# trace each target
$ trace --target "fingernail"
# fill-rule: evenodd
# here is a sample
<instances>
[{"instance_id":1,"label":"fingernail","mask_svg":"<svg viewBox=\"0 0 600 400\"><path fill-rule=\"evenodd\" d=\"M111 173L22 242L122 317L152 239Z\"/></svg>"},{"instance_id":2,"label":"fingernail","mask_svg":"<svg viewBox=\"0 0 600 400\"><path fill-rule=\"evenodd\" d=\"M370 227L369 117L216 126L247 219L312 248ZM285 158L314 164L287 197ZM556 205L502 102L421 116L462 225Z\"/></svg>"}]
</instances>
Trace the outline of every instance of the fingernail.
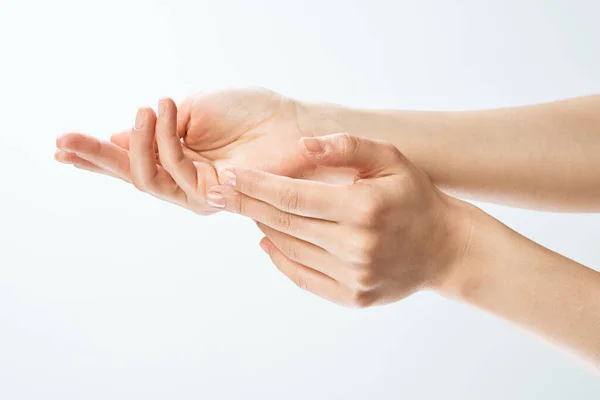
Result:
<instances>
[{"instance_id":1,"label":"fingernail","mask_svg":"<svg viewBox=\"0 0 600 400\"><path fill-rule=\"evenodd\" d=\"M209 192L207 195L206 203L211 206L217 208L224 208L225 206L225 200L223 196L219 193L213 192Z\"/></svg>"},{"instance_id":2,"label":"fingernail","mask_svg":"<svg viewBox=\"0 0 600 400\"><path fill-rule=\"evenodd\" d=\"M225 184L234 187L236 186L236 177L235 173L231 170L225 169L221 174L221 182Z\"/></svg>"},{"instance_id":3,"label":"fingernail","mask_svg":"<svg viewBox=\"0 0 600 400\"><path fill-rule=\"evenodd\" d=\"M261 248L265 253L269 254L270 250L270 248L267 242L268 240L266 237L262 239L259 244Z\"/></svg>"},{"instance_id":4,"label":"fingernail","mask_svg":"<svg viewBox=\"0 0 600 400\"><path fill-rule=\"evenodd\" d=\"M145 112L143 109L139 109L136 115L135 123L134 125L134 129L138 130L142 128L144 123Z\"/></svg>"},{"instance_id":5,"label":"fingernail","mask_svg":"<svg viewBox=\"0 0 600 400\"><path fill-rule=\"evenodd\" d=\"M66 146L64 145L64 141L63 136L58 136L56 140L56 146L58 149L66 151Z\"/></svg>"},{"instance_id":6,"label":"fingernail","mask_svg":"<svg viewBox=\"0 0 600 400\"><path fill-rule=\"evenodd\" d=\"M309 152L314 153L318 153L322 152L324 148L323 143L319 138L309 137L303 137L302 141L305 147Z\"/></svg>"},{"instance_id":7,"label":"fingernail","mask_svg":"<svg viewBox=\"0 0 600 400\"><path fill-rule=\"evenodd\" d=\"M165 111L165 100L160 100L158 104L158 115L159 119L164 113Z\"/></svg>"},{"instance_id":8,"label":"fingernail","mask_svg":"<svg viewBox=\"0 0 600 400\"><path fill-rule=\"evenodd\" d=\"M63 157L62 154L64 154L62 150L61 152L60 150L55 152L54 157L55 160L62 163L66 163L66 161L61 157Z\"/></svg>"}]
</instances>

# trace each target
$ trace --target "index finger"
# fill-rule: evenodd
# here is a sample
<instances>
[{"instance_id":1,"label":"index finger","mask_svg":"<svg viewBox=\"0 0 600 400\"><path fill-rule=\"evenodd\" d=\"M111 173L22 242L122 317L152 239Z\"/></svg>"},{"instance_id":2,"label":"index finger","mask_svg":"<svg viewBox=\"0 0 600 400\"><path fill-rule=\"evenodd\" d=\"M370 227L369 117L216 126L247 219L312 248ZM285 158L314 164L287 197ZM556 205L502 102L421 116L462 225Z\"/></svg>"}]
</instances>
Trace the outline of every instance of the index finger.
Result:
<instances>
[{"instance_id":1,"label":"index finger","mask_svg":"<svg viewBox=\"0 0 600 400\"><path fill-rule=\"evenodd\" d=\"M265 202L285 212L302 216L332 221L341 221L352 198L349 186L334 185L325 183L291 178L277 175L257 170L236 167L224 169L219 176L221 183L234 187L238 191L248 196Z\"/></svg>"}]
</instances>

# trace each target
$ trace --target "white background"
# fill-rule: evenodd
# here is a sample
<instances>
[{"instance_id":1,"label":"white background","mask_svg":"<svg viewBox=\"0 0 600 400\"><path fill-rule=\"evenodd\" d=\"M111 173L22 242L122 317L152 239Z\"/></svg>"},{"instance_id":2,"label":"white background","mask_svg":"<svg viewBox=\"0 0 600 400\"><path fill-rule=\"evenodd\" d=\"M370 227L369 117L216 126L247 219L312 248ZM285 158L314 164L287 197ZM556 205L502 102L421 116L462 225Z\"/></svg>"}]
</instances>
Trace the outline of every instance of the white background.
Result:
<instances>
[{"instance_id":1,"label":"white background","mask_svg":"<svg viewBox=\"0 0 600 400\"><path fill-rule=\"evenodd\" d=\"M176 97L207 87L262 85L294 97L368 107L431 109L468 109L522 104L600 92L600 4L597 0L432 1L104 1L0 1L0 399L300 399L600 399L600 379L589 367L532 335L479 311L424 292L392 306L357 311L339 308L297 289L273 267L258 247L259 233L252 223L231 214L204 218L151 198L118 181L82 172L52 161L56 134L78 130L106 138L110 133L131 126L137 106L153 105L160 96ZM557 215L483 205L484 209L525 235L588 266L600 267L600 215Z\"/></svg>"}]
</instances>

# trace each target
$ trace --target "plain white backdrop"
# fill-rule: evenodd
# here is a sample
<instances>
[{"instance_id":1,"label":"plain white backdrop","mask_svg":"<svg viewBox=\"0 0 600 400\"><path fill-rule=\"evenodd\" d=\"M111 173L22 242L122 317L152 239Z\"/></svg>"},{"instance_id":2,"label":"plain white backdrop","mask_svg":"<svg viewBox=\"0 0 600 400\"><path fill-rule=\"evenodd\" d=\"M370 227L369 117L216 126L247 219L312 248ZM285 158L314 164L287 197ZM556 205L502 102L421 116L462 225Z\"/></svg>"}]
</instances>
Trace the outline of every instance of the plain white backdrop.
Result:
<instances>
[{"instance_id":1,"label":"plain white backdrop","mask_svg":"<svg viewBox=\"0 0 600 400\"><path fill-rule=\"evenodd\" d=\"M0 0L0 399L302 399L600 399L600 379L589 367L540 339L494 317L424 292L395 305L359 311L339 308L298 289L274 268L258 246L259 232L249 220L225 214L204 218L142 194L121 182L79 171L52 161L56 135L77 130L102 137L131 126L137 106L154 105L160 96L181 97L202 88L261 85L294 97L375 108L464 109L516 105L600 92L600 3L595 0L282 1L32 1ZM481 204L484 209L518 231L552 249L596 269L600 266L600 215L558 215Z\"/></svg>"}]
</instances>

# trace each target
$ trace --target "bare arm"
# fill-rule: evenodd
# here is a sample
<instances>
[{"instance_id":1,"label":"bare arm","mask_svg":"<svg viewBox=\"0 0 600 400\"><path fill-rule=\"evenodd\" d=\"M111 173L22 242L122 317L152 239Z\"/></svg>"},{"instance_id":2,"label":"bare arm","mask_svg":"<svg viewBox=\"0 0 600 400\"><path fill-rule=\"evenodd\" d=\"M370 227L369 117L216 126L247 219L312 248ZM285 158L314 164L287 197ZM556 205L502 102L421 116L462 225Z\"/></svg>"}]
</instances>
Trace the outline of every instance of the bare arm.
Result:
<instances>
[{"instance_id":1,"label":"bare arm","mask_svg":"<svg viewBox=\"0 0 600 400\"><path fill-rule=\"evenodd\" d=\"M306 157L317 164L355 169L357 179L353 185L339 186L282 177L255 170L233 169L222 175L221 185L210 188L208 198L217 207L247 216L258 222L266 238L261 243L279 269L301 287L339 304L363 307L394 302L422 289L431 289L445 296L481 308L576 352L600 367L600 273L550 251L520 235L474 206L441 193L432 185L428 177L393 147L385 143L343 135L328 135L321 139L303 140Z\"/></svg>"},{"instance_id":2,"label":"bare arm","mask_svg":"<svg viewBox=\"0 0 600 400\"><path fill-rule=\"evenodd\" d=\"M465 254L462 260L445 280L439 291L447 297L467 303L490 312L527 329L536 332L550 341L577 352L597 366L600 366L600 273L575 262L541 246L520 235L477 208L472 207L470 223L470 241L465 248Z\"/></svg>"},{"instance_id":3,"label":"bare arm","mask_svg":"<svg viewBox=\"0 0 600 400\"><path fill-rule=\"evenodd\" d=\"M529 208L578 212L600 212L600 95L596 95L536 105L501 109L455 112L354 110L332 105L311 105L304 110L315 115L310 119L315 125L304 127L308 130L327 133L341 131L374 139L381 139L392 143L410 159L427 172L437 186L452 194L469 198Z\"/></svg>"}]
</instances>

